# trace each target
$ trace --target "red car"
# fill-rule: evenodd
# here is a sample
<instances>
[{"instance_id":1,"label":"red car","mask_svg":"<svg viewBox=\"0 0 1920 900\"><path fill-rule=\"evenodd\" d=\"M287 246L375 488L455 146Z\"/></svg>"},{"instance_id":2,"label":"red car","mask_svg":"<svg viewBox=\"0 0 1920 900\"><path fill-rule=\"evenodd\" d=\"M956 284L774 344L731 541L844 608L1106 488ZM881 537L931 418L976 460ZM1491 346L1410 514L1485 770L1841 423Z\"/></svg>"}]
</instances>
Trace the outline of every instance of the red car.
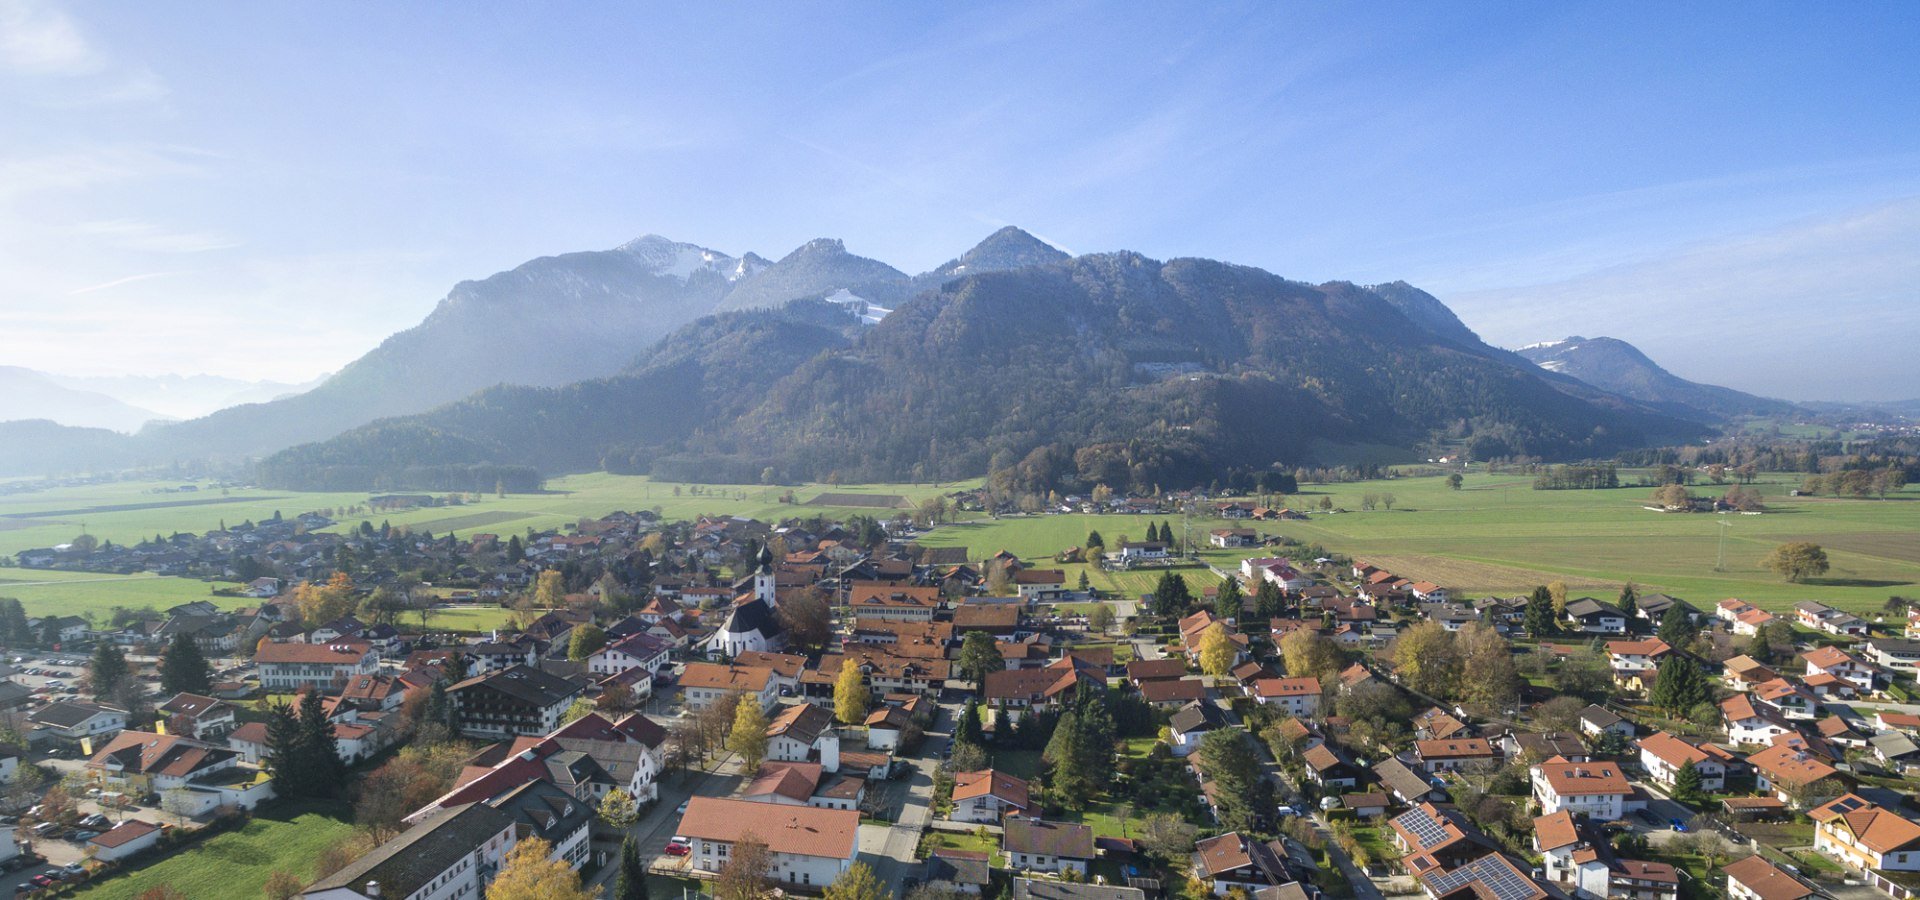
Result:
<instances>
[{"instance_id":1,"label":"red car","mask_svg":"<svg viewBox=\"0 0 1920 900\"><path fill-rule=\"evenodd\" d=\"M33 877L30 881L35 885L42 888L50 887L56 883L56 879L52 878L45 874Z\"/></svg>"},{"instance_id":2,"label":"red car","mask_svg":"<svg viewBox=\"0 0 1920 900\"><path fill-rule=\"evenodd\" d=\"M691 849L689 844L685 838L676 836L669 841L665 848L666 854L670 856L684 856L689 854Z\"/></svg>"}]
</instances>

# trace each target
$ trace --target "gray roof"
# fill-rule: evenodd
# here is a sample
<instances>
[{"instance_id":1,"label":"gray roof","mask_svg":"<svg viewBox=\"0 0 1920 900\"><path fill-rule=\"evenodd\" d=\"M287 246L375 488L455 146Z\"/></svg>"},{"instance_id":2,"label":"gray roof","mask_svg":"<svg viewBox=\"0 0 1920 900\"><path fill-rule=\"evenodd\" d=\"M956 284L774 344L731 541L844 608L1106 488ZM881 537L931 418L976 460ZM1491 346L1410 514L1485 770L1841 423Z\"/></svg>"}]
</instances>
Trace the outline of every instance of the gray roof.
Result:
<instances>
[{"instance_id":1,"label":"gray roof","mask_svg":"<svg viewBox=\"0 0 1920 900\"><path fill-rule=\"evenodd\" d=\"M1598 705L1590 705L1581 711L1580 716L1581 720L1598 728L1605 729L1624 721L1620 716Z\"/></svg>"},{"instance_id":2,"label":"gray roof","mask_svg":"<svg viewBox=\"0 0 1920 900\"><path fill-rule=\"evenodd\" d=\"M516 824L513 814L482 804L476 803L453 807L424 821L351 863L339 871L314 883L306 892L343 888L360 889L370 881L379 883L383 897L407 897L473 852L483 842Z\"/></svg>"},{"instance_id":3,"label":"gray roof","mask_svg":"<svg viewBox=\"0 0 1920 900\"><path fill-rule=\"evenodd\" d=\"M1203 731L1209 731L1229 726L1225 716L1216 704L1204 700L1196 700L1188 703L1182 707L1172 716L1169 724L1175 734L1182 734Z\"/></svg>"},{"instance_id":4,"label":"gray roof","mask_svg":"<svg viewBox=\"0 0 1920 900\"><path fill-rule=\"evenodd\" d=\"M567 838L589 825L596 813L594 807L577 799L557 786L535 779L488 801L488 805L511 815L519 825L521 837L536 836L557 847L564 843Z\"/></svg>"},{"instance_id":5,"label":"gray roof","mask_svg":"<svg viewBox=\"0 0 1920 900\"><path fill-rule=\"evenodd\" d=\"M497 692L510 698L541 707L554 705L578 693L581 687L565 679L525 665L516 665L497 673L470 678L448 688L448 693L479 689Z\"/></svg>"},{"instance_id":6,"label":"gray roof","mask_svg":"<svg viewBox=\"0 0 1920 900\"><path fill-rule=\"evenodd\" d=\"M1596 615L1625 616L1622 612L1613 606L1592 598L1579 598L1567 604L1565 610L1568 617L1581 618Z\"/></svg>"},{"instance_id":7,"label":"gray roof","mask_svg":"<svg viewBox=\"0 0 1920 900\"><path fill-rule=\"evenodd\" d=\"M949 882L958 885L987 885L990 880L990 865L987 859L948 855L935 849L926 862L923 880L928 883Z\"/></svg>"},{"instance_id":8,"label":"gray roof","mask_svg":"<svg viewBox=\"0 0 1920 900\"><path fill-rule=\"evenodd\" d=\"M102 713L116 713L124 715L124 711L90 703L70 701L61 701L49 705L33 712L28 717L29 721L36 724L64 728L74 727Z\"/></svg>"},{"instance_id":9,"label":"gray roof","mask_svg":"<svg viewBox=\"0 0 1920 900\"><path fill-rule=\"evenodd\" d=\"M1404 800L1411 802L1417 801L1436 789L1426 777L1418 773L1397 759L1388 758L1373 766L1373 771L1385 787Z\"/></svg>"},{"instance_id":10,"label":"gray roof","mask_svg":"<svg viewBox=\"0 0 1920 900\"><path fill-rule=\"evenodd\" d=\"M1899 732L1889 732L1874 736L1868 742L1874 749L1887 759L1897 759L1920 751L1920 746L1904 734Z\"/></svg>"},{"instance_id":11,"label":"gray roof","mask_svg":"<svg viewBox=\"0 0 1920 900\"><path fill-rule=\"evenodd\" d=\"M1138 888L1071 883L1024 878L1015 878L1013 884L1013 900L1146 900L1146 893Z\"/></svg>"},{"instance_id":12,"label":"gray roof","mask_svg":"<svg viewBox=\"0 0 1920 900\"><path fill-rule=\"evenodd\" d=\"M1095 858L1094 836L1090 827L1082 824L1053 822L1021 818L1008 820L1004 825L1003 848L1008 852L1022 853L1087 860Z\"/></svg>"}]
</instances>

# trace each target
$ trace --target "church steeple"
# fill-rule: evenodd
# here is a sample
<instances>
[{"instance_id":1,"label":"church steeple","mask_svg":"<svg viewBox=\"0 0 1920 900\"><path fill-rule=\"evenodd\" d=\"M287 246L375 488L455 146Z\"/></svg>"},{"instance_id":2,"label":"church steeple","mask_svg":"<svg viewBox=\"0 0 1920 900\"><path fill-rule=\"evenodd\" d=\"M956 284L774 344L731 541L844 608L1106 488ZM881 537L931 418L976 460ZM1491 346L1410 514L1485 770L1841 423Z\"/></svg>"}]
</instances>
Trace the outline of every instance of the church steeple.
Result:
<instances>
[{"instance_id":1,"label":"church steeple","mask_svg":"<svg viewBox=\"0 0 1920 900\"><path fill-rule=\"evenodd\" d=\"M777 605L775 595L776 582L773 570L773 557L768 545L762 544L756 557L757 566L754 575L754 597L764 602L770 607Z\"/></svg>"}]
</instances>

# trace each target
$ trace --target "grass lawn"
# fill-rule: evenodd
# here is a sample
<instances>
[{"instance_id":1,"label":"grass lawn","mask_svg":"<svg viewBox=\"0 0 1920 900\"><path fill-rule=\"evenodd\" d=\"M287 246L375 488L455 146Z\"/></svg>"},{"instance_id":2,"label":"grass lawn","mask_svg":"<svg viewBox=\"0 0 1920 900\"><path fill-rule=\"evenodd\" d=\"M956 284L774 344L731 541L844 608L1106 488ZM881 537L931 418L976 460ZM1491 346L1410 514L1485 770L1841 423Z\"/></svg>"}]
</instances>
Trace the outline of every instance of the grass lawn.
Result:
<instances>
[{"instance_id":1,"label":"grass lawn","mask_svg":"<svg viewBox=\"0 0 1920 900\"><path fill-rule=\"evenodd\" d=\"M1041 766L1041 752L1036 750L997 750L993 753L992 764L994 768L1024 779L1031 779L1038 776Z\"/></svg>"},{"instance_id":2,"label":"grass lawn","mask_svg":"<svg viewBox=\"0 0 1920 900\"><path fill-rule=\"evenodd\" d=\"M174 605L197 600L208 600L223 608L233 608L259 603L251 598L214 596L212 590L234 586L186 578L154 576L145 574L128 576L15 568L0 569L0 596L19 598L29 615L57 614L86 616L91 613L104 620L114 606L133 608L149 606L163 610Z\"/></svg>"},{"instance_id":3,"label":"grass lawn","mask_svg":"<svg viewBox=\"0 0 1920 900\"><path fill-rule=\"evenodd\" d=\"M307 882L314 878L313 862L323 849L352 830L340 809L329 807L323 810L310 805L290 805L264 812L240 830L224 834L148 866L80 890L74 895L89 900L133 900L146 890L167 884L195 900L257 900L273 871L284 870Z\"/></svg>"},{"instance_id":4,"label":"grass lawn","mask_svg":"<svg viewBox=\"0 0 1920 900\"><path fill-rule=\"evenodd\" d=\"M1122 739L1122 755L1127 757L1144 758L1159 741L1157 737L1146 736Z\"/></svg>"},{"instance_id":5,"label":"grass lawn","mask_svg":"<svg viewBox=\"0 0 1920 900\"><path fill-rule=\"evenodd\" d=\"M984 839L976 834L928 830L923 834L922 849L925 855L936 849L947 849L988 853L993 865L999 866L1004 864L997 839L990 835Z\"/></svg>"},{"instance_id":6,"label":"grass lawn","mask_svg":"<svg viewBox=\"0 0 1920 900\"><path fill-rule=\"evenodd\" d=\"M485 606L434 610L429 621L430 627L436 630L472 633L481 633L505 626L513 611L502 607ZM409 615L404 620L407 625L417 622L417 617Z\"/></svg>"}]
</instances>

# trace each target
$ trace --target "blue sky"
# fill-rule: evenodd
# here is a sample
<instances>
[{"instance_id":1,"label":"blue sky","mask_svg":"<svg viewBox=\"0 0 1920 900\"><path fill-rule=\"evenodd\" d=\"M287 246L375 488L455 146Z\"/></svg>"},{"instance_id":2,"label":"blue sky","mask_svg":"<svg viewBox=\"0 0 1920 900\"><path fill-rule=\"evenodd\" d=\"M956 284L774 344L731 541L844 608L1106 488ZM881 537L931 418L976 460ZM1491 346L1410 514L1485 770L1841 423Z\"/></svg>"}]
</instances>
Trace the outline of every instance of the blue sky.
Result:
<instances>
[{"instance_id":1,"label":"blue sky","mask_svg":"<svg viewBox=\"0 0 1920 900\"><path fill-rule=\"evenodd\" d=\"M0 2L0 362L79 374L178 371L298 380L337 367L425 315L450 286L544 254L613 246L644 232L772 258L820 235L911 272L936 267L1002 224L1017 224L1075 253L1120 249L1222 258L1306 280L1409 281L1435 292L1490 342L1510 346L1577 333L1627 338L1682 375L1793 399L1920 396L1920 120L1920 7L1909 4L727 4L199 5Z\"/></svg>"}]
</instances>

